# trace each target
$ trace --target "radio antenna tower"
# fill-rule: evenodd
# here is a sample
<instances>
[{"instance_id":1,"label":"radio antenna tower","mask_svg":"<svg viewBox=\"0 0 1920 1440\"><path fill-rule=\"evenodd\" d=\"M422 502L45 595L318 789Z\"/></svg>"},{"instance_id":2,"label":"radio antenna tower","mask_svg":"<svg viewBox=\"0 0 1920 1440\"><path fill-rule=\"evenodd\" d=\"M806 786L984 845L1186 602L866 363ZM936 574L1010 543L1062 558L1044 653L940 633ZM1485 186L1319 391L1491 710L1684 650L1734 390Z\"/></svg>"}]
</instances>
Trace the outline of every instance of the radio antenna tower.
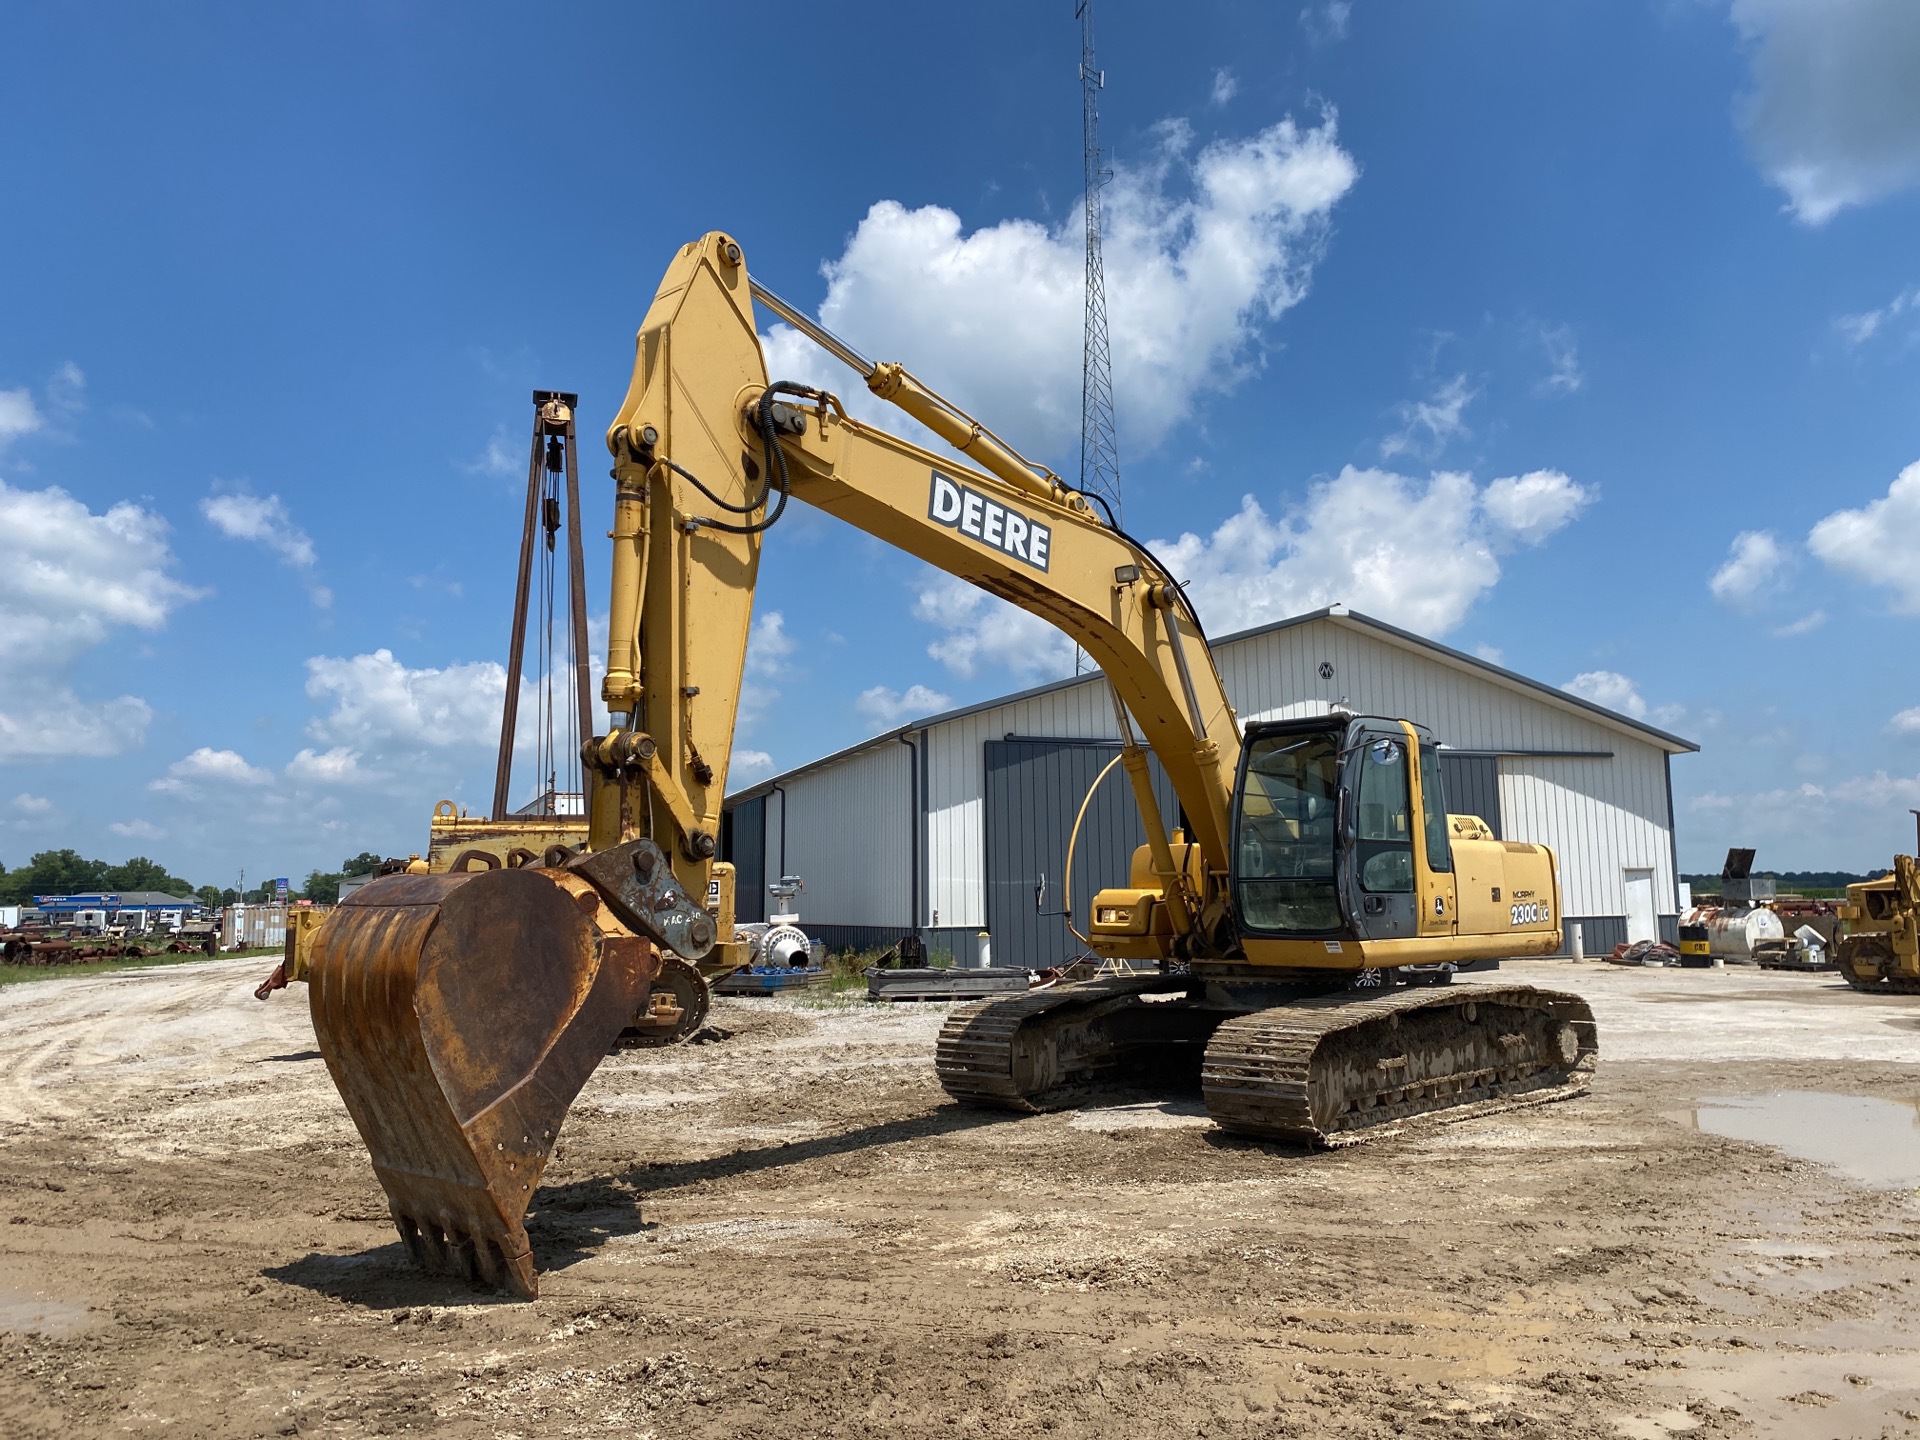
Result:
<instances>
[{"instance_id":1,"label":"radio antenna tower","mask_svg":"<svg viewBox=\"0 0 1920 1440\"><path fill-rule=\"evenodd\" d=\"M1095 64L1093 0L1078 0L1076 15L1081 24L1082 51L1080 69L1083 106L1085 188L1085 304L1080 491L1104 497L1117 521L1122 508L1102 253L1102 190L1113 174L1103 166L1098 137L1098 94L1104 86L1104 74Z\"/></svg>"}]
</instances>

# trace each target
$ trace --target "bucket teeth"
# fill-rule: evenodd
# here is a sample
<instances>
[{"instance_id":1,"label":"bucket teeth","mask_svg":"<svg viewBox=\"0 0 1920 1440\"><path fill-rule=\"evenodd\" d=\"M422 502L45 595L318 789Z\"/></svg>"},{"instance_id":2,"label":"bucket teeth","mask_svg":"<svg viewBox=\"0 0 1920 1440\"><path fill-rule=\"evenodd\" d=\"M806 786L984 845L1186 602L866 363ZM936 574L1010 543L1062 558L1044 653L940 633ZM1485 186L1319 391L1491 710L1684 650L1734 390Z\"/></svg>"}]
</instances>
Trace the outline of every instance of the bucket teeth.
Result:
<instances>
[{"instance_id":1,"label":"bucket teeth","mask_svg":"<svg viewBox=\"0 0 1920 1440\"><path fill-rule=\"evenodd\" d=\"M413 1262L428 1273L458 1276L530 1299L538 1289L524 1217L567 1109L613 1040L644 1002L659 956L645 940L605 929L576 898L587 882L557 871L503 870L428 876L392 876L366 885L332 914L315 938L310 996L319 1049L371 1156L402 1243Z\"/></svg>"}]
</instances>

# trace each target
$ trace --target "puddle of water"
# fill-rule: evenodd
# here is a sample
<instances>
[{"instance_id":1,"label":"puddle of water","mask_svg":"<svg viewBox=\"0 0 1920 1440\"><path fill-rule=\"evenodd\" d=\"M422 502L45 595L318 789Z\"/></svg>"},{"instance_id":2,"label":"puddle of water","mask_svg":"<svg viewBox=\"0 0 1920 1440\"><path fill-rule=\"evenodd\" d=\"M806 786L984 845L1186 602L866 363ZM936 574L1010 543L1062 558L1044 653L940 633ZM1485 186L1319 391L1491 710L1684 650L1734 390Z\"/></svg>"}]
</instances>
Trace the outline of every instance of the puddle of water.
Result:
<instances>
[{"instance_id":1,"label":"puddle of water","mask_svg":"<svg viewBox=\"0 0 1920 1440\"><path fill-rule=\"evenodd\" d=\"M0 1288L0 1332L31 1332L53 1337L69 1336L93 1323L87 1306L81 1302L53 1299L18 1290Z\"/></svg>"},{"instance_id":2,"label":"puddle of water","mask_svg":"<svg viewBox=\"0 0 1920 1440\"><path fill-rule=\"evenodd\" d=\"M1895 1101L1820 1092L1786 1091L1760 1096L1708 1097L1692 1110L1677 1117L1697 1129L1722 1136L1770 1145L1798 1158L1824 1164L1874 1188L1920 1189L1920 1101Z\"/></svg>"}]
</instances>

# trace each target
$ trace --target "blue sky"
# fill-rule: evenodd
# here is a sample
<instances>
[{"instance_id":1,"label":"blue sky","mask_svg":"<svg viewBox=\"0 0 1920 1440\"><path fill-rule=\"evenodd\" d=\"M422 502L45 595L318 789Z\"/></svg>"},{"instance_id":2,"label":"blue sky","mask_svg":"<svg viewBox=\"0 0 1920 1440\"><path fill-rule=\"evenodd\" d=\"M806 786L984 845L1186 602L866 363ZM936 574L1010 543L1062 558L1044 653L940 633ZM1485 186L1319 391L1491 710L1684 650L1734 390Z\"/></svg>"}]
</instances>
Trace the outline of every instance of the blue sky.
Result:
<instances>
[{"instance_id":1,"label":"blue sky","mask_svg":"<svg viewBox=\"0 0 1920 1440\"><path fill-rule=\"evenodd\" d=\"M879 356L900 359L1065 473L1077 473L1080 166L1077 28L1069 1L806 11L742 1L732 6L564 5L530 27L523 6L22 5L0 61L0 126L8 136L0 282L0 862L53 846L160 858L198 883L334 867L348 853L419 849L435 799L487 800L532 387L581 392L592 610L605 613L601 430L630 373L632 336L672 250L710 228L738 236L757 275ZM1778 868L1884 865L1920 805L1919 565L1920 359L1920 11L1904 0L1635 0L1181 5L1099 0L1116 380L1128 528L1166 542L1217 633L1336 599L1650 719L1703 744L1675 765L1682 867L1711 869L1736 840ZM1052 677L1064 652L1036 628L820 516L792 511L768 542L736 783L822 754L906 715ZM775 327L775 367L858 386Z\"/></svg>"}]
</instances>

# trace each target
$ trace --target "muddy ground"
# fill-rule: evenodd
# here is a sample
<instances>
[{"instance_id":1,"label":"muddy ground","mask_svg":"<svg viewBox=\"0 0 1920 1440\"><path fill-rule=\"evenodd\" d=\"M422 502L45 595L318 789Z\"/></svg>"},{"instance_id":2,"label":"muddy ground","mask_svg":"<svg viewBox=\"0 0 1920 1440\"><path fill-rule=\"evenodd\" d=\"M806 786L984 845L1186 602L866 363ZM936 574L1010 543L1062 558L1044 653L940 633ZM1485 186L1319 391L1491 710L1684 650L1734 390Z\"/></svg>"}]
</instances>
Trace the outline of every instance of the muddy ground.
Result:
<instances>
[{"instance_id":1,"label":"muddy ground","mask_svg":"<svg viewBox=\"0 0 1920 1440\"><path fill-rule=\"evenodd\" d=\"M1586 992L1600 1020L1604 1059L1591 1097L1316 1154L1222 1137L1185 1101L1011 1119L955 1109L934 1083L931 1042L947 1008L724 1001L714 1011L724 1042L614 1056L591 1080L569 1120L530 1219L543 1297L517 1305L410 1272L349 1122L317 1056L301 990L254 1002L259 960L11 986L0 992L0 1435L859 1436L1920 1436L1920 1195L1693 1127L1700 1100L1802 1089L1912 1103L1920 1093L1920 1001L1855 996L1828 977L1531 963L1504 973ZM1885 1159L1920 1133L1883 1135Z\"/></svg>"}]
</instances>

